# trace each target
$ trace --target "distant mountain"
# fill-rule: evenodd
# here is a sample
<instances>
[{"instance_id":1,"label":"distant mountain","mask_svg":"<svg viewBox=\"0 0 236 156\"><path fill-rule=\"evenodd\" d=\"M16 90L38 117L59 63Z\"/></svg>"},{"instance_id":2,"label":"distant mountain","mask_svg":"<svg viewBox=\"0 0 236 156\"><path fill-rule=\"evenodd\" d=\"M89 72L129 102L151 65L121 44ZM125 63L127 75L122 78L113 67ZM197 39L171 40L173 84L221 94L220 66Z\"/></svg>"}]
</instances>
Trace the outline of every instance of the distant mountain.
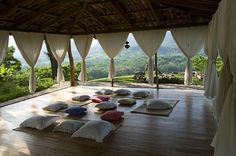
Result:
<instances>
[{"instance_id":1,"label":"distant mountain","mask_svg":"<svg viewBox=\"0 0 236 156\"><path fill-rule=\"evenodd\" d=\"M176 54L181 54L180 50L177 46L170 32L167 32L164 40L161 46L158 51L158 55L162 56ZM129 41L130 48L128 49L123 48L121 52L118 56L119 58L132 56L133 55L145 56L145 55L136 42L132 34L129 34L127 41ZM100 58L102 57L107 58L107 57L97 40L93 39L92 45L90 49L89 53L87 57L88 62L87 63L88 67L90 65L90 61L88 60L95 58ZM38 60L36 66L45 66L50 64L49 60L47 56L48 55L45 55L46 50L47 52L46 47L44 43ZM9 46L14 46L16 50L16 52L14 56L22 62L23 67L27 67L27 65L16 46L15 42L12 36L10 36L10 39ZM72 52L75 62L76 62L82 59L81 58L77 50L73 41L72 42ZM66 65L69 61L67 55L64 62Z\"/></svg>"}]
</instances>

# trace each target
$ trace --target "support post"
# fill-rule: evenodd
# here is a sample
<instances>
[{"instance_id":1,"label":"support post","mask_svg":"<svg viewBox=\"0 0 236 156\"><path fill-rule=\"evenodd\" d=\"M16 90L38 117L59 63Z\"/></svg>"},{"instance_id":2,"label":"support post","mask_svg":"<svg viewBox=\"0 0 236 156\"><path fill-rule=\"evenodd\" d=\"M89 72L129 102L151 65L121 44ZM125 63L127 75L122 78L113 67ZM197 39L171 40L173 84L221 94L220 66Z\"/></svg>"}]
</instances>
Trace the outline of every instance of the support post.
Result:
<instances>
[{"instance_id":1,"label":"support post","mask_svg":"<svg viewBox=\"0 0 236 156\"><path fill-rule=\"evenodd\" d=\"M157 65L158 67L157 62L157 53L155 53L155 68L156 82L156 88L158 91L159 87L158 76L158 72Z\"/></svg>"},{"instance_id":2,"label":"support post","mask_svg":"<svg viewBox=\"0 0 236 156\"><path fill-rule=\"evenodd\" d=\"M78 85L76 81L75 80L75 73L74 64L71 48L71 44L69 39L68 57L69 57L70 69L70 80L71 86L75 86Z\"/></svg>"},{"instance_id":3,"label":"support post","mask_svg":"<svg viewBox=\"0 0 236 156\"><path fill-rule=\"evenodd\" d=\"M111 82L111 87L114 87L114 79L112 77Z\"/></svg>"}]
</instances>

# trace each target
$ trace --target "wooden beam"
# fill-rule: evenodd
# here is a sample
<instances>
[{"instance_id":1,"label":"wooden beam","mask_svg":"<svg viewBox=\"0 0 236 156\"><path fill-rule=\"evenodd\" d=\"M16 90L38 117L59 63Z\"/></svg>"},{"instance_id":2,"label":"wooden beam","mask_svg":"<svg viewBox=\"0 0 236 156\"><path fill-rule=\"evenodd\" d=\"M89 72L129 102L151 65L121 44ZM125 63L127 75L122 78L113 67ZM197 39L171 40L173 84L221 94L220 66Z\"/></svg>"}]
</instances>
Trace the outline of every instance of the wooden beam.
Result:
<instances>
[{"instance_id":1,"label":"wooden beam","mask_svg":"<svg viewBox=\"0 0 236 156\"><path fill-rule=\"evenodd\" d=\"M77 82L75 80L75 73L74 64L71 48L71 43L69 39L69 44L68 55L70 67L70 80L71 86L76 86L77 84Z\"/></svg>"},{"instance_id":2,"label":"wooden beam","mask_svg":"<svg viewBox=\"0 0 236 156\"><path fill-rule=\"evenodd\" d=\"M17 9L18 7L26 2L31 2L28 0L13 0L10 2L11 3L7 5L4 9L0 10L0 17L5 16L11 12Z\"/></svg>"},{"instance_id":3,"label":"wooden beam","mask_svg":"<svg viewBox=\"0 0 236 156\"><path fill-rule=\"evenodd\" d=\"M201 11L201 10L206 11L213 13L215 12L218 6L218 3L216 2L214 3L206 1L194 0L159 0L160 3L174 6L179 7L183 7L191 9L195 9Z\"/></svg>"},{"instance_id":4,"label":"wooden beam","mask_svg":"<svg viewBox=\"0 0 236 156\"><path fill-rule=\"evenodd\" d=\"M91 13L86 10L83 11L87 14L90 14L91 15L93 20L97 23L99 24L97 25L103 26L101 27L107 31L108 31L108 30L104 24L97 18Z\"/></svg>"},{"instance_id":5,"label":"wooden beam","mask_svg":"<svg viewBox=\"0 0 236 156\"><path fill-rule=\"evenodd\" d=\"M160 25L160 21L158 16L157 16L156 12L152 6L151 2L149 1L151 0L147 0L145 1L148 5L148 6L150 9L158 25Z\"/></svg>"},{"instance_id":6,"label":"wooden beam","mask_svg":"<svg viewBox=\"0 0 236 156\"><path fill-rule=\"evenodd\" d=\"M123 11L119 6L117 2L119 1L115 1L111 0L110 2L114 8L115 8L117 12L127 24L131 27L132 27L132 20L131 22L127 15L123 13Z\"/></svg>"}]
</instances>

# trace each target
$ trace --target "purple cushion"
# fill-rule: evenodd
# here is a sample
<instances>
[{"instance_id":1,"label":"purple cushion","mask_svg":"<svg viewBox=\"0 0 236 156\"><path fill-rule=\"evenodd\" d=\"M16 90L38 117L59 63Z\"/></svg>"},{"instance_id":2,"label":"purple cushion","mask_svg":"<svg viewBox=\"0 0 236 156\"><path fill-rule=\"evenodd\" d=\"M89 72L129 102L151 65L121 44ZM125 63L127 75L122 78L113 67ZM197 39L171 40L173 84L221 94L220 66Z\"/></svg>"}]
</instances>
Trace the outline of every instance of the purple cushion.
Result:
<instances>
[{"instance_id":1,"label":"purple cushion","mask_svg":"<svg viewBox=\"0 0 236 156\"><path fill-rule=\"evenodd\" d=\"M97 98L103 101L107 101L111 98L104 96L97 96Z\"/></svg>"},{"instance_id":2,"label":"purple cushion","mask_svg":"<svg viewBox=\"0 0 236 156\"><path fill-rule=\"evenodd\" d=\"M92 102L96 103L100 103L103 102L101 99L97 98L92 98Z\"/></svg>"},{"instance_id":3,"label":"purple cushion","mask_svg":"<svg viewBox=\"0 0 236 156\"><path fill-rule=\"evenodd\" d=\"M124 114L124 112L118 111L108 111L104 113L101 117L102 120L106 120L111 121L122 119L121 118Z\"/></svg>"},{"instance_id":4,"label":"purple cushion","mask_svg":"<svg viewBox=\"0 0 236 156\"><path fill-rule=\"evenodd\" d=\"M73 106L75 107L71 107L65 110L65 113L67 113L71 115L80 115L86 112L87 110L88 109L78 106Z\"/></svg>"}]
</instances>

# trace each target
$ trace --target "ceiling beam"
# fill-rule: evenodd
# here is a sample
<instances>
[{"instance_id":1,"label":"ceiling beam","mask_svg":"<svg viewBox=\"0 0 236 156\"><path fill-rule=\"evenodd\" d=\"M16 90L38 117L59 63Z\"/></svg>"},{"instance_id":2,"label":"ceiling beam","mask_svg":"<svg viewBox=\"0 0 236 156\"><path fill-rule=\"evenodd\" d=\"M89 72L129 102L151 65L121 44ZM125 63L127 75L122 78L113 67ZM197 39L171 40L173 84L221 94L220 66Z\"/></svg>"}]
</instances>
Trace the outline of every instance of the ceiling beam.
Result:
<instances>
[{"instance_id":1,"label":"ceiling beam","mask_svg":"<svg viewBox=\"0 0 236 156\"><path fill-rule=\"evenodd\" d=\"M194 0L159 0L160 3L169 5L179 7L183 7L191 9L195 9L201 11L199 10L207 11L213 13L215 12L218 6L218 3L216 2L214 3L206 1Z\"/></svg>"},{"instance_id":2,"label":"ceiling beam","mask_svg":"<svg viewBox=\"0 0 236 156\"><path fill-rule=\"evenodd\" d=\"M18 7L26 2L29 2L29 0L13 0L10 2L11 3L7 5L4 9L0 10L0 17L5 16L11 12L17 9Z\"/></svg>"}]
</instances>

